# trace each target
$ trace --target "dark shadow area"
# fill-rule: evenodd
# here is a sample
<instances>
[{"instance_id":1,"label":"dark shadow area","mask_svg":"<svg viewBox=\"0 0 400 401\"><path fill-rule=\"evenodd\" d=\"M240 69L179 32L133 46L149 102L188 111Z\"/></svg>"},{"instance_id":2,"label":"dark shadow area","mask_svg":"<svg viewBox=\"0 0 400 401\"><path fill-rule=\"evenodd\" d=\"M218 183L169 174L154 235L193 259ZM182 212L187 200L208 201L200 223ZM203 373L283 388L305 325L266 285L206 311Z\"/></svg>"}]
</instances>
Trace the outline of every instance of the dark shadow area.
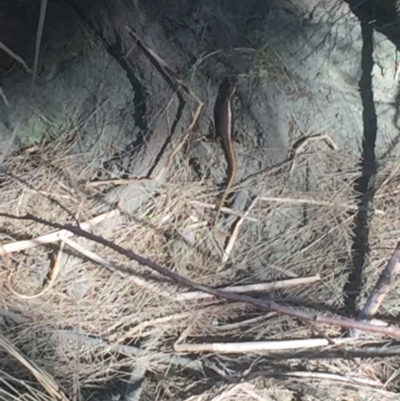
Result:
<instances>
[{"instance_id":1,"label":"dark shadow area","mask_svg":"<svg viewBox=\"0 0 400 401\"><path fill-rule=\"evenodd\" d=\"M377 164L375 150L377 131L377 119L374 100L372 77L372 72L374 64L373 55L373 27L368 20L360 19L363 42L361 62L362 76L359 83L359 87L363 109L363 133L362 144L361 175L356 182L354 188L355 192L358 196L358 202L359 208L355 220L355 227L353 231L352 262L347 283L344 288L346 300L345 308L347 314L353 316L356 314L356 301L362 287L364 269L367 256L369 252L369 238L372 203L375 190L375 181L377 169Z\"/></svg>"},{"instance_id":2,"label":"dark shadow area","mask_svg":"<svg viewBox=\"0 0 400 401\"><path fill-rule=\"evenodd\" d=\"M400 23L398 2L395 0L366 0L362 1L350 0L346 0L355 15L361 20L368 21L373 28L387 37L399 51L400 48ZM398 134L387 147L386 151L380 156L380 160L385 161L391 154L393 150L398 144L400 140L400 134ZM396 98L393 104L395 111L394 124L397 129L400 129L398 121L399 115L400 98L398 89Z\"/></svg>"},{"instance_id":3,"label":"dark shadow area","mask_svg":"<svg viewBox=\"0 0 400 401\"><path fill-rule=\"evenodd\" d=\"M376 30L386 36L396 47L398 50L400 47L400 20L398 16L399 11L396 0L365 0L361 1L353 0L346 0L354 14L362 21L364 21Z\"/></svg>"}]
</instances>

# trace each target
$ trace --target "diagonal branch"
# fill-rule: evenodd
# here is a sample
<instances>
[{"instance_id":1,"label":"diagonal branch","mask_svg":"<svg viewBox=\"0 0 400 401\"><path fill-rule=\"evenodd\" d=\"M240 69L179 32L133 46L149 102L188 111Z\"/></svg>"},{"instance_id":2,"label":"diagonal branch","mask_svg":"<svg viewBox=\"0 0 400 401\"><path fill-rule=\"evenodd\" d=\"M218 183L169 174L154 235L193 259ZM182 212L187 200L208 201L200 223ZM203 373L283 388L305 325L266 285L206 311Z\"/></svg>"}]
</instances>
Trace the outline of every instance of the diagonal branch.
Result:
<instances>
[{"instance_id":1,"label":"diagonal branch","mask_svg":"<svg viewBox=\"0 0 400 401\"><path fill-rule=\"evenodd\" d=\"M7 213L0 213L1 217L9 218L19 220L27 220L36 222L54 228L67 230L77 235L96 242L105 246L151 269L183 286L210 294L222 299L230 301L241 302L253 305L262 309L297 318L303 321L338 326L350 329L356 329L383 334L400 340L400 328L394 327L383 327L368 323L361 322L350 319L337 316L324 316L303 311L290 307L278 304L273 301L255 298L242 294L236 294L231 292L215 289L195 282L156 263L151 260L136 254L130 250L124 248L115 243L100 236L93 234L73 225L65 225L58 223L52 222L30 214L20 216Z\"/></svg>"}]
</instances>

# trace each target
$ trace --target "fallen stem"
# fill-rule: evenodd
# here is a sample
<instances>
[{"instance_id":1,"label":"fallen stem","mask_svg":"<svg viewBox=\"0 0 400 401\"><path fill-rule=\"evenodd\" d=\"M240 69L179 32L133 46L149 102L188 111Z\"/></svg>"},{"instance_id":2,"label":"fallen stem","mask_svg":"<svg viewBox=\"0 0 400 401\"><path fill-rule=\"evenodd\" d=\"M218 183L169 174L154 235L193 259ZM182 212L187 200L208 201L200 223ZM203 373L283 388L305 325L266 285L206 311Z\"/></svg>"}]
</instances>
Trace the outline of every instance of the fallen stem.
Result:
<instances>
[{"instance_id":1,"label":"fallen stem","mask_svg":"<svg viewBox=\"0 0 400 401\"><path fill-rule=\"evenodd\" d=\"M320 280L320 275L316 274L318 275L307 277L297 278L284 280L268 283L248 284L250 285L234 286L220 288L221 291L226 291L234 293L266 292L269 291L286 288L298 285L305 284L309 284ZM212 295L203 292L195 291L176 295L173 300L179 301L183 301L195 299L204 299L212 297Z\"/></svg>"}]
</instances>

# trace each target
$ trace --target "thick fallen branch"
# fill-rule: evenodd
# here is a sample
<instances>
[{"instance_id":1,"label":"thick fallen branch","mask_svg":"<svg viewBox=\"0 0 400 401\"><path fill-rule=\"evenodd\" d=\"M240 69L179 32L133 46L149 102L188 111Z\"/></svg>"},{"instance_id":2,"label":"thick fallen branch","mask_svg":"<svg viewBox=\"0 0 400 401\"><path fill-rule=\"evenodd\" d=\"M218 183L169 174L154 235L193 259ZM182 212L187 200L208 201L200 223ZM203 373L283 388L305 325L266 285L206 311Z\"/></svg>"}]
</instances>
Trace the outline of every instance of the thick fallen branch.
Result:
<instances>
[{"instance_id":1,"label":"thick fallen branch","mask_svg":"<svg viewBox=\"0 0 400 401\"><path fill-rule=\"evenodd\" d=\"M272 301L268 300L254 298L250 296L219 290L197 283L170 270L154 262L120 246L109 240L97 235L88 232L76 226L70 225L65 225L48 221L30 214L21 216L5 213L0 213L1 217L9 218L19 220L27 220L32 221L55 228L67 230L77 235L96 242L105 246L145 266L147 266L164 276L169 278L181 285L216 296L217 297L231 301L242 302L253 305L262 309L297 318L303 321L338 326L350 329L356 329L383 334L400 340L400 329L396 327L386 327L376 326L372 324L355 321L356 320L335 316L324 316L303 311L290 307L278 304Z\"/></svg>"},{"instance_id":2,"label":"thick fallen branch","mask_svg":"<svg viewBox=\"0 0 400 401\"><path fill-rule=\"evenodd\" d=\"M400 271L400 242L398 242L394 251L390 259L376 284L373 289L362 310L357 317L356 320L362 322L370 322L375 315L382 304L384 299L388 294L393 282ZM352 337L357 337L361 334L359 330L352 330L351 333Z\"/></svg>"}]
</instances>

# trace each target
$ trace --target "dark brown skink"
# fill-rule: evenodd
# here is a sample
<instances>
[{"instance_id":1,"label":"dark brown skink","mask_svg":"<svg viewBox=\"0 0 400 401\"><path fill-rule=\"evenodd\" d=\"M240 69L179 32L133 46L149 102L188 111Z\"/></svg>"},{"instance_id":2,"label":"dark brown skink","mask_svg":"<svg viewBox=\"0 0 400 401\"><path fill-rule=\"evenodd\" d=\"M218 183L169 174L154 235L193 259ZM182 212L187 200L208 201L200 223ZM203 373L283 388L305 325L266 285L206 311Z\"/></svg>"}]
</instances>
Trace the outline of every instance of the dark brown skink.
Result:
<instances>
[{"instance_id":1,"label":"dark brown skink","mask_svg":"<svg viewBox=\"0 0 400 401\"><path fill-rule=\"evenodd\" d=\"M216 102L214 110L214 118L216 135L221 138L227 161L228 167L227 171L228 179L222 198L217 208L217 212L214 221L214 230L216 230L220 213L235 179L237 168L236 157L233 146L233 141L232 137L233 129L232 102L236 90L237 78L226 78L221 86Z\"/></svg>"}]
</instances>

